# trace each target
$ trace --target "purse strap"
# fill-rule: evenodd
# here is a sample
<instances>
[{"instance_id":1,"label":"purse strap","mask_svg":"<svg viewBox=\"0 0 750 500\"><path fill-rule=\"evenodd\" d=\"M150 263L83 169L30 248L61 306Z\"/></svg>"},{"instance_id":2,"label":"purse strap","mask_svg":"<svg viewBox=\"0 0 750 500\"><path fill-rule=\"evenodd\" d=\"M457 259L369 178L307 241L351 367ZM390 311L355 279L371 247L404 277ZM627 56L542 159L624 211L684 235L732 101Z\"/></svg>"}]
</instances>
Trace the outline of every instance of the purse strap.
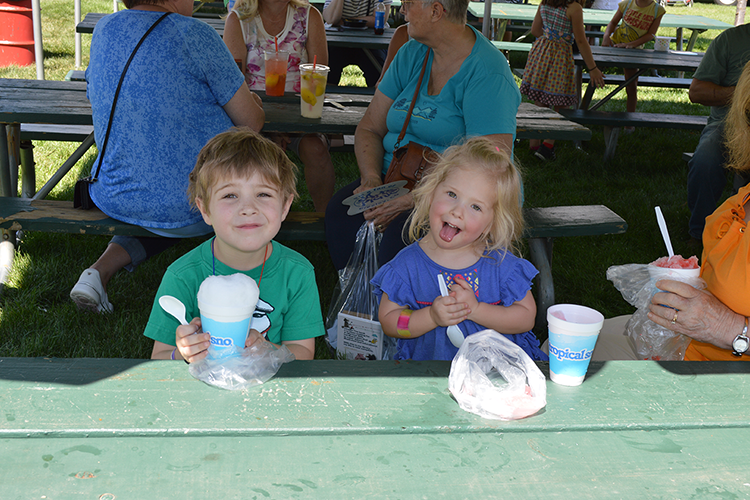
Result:
<instances>
[{"instance_id":1,"label":"purse strap","mask_svg":"<svg viewBox=\"0 0 750 500\"><path fill-rule=\"evenodd\" d=\"M401 142L405 136L408 124L419 93L431 50L428 48L425 57L421 70L415 92L409 107L404 124L400 133L394 146L394 151L399 148Z\"/></svg>"},{"instance_id":2,"label":"purse strap","mask_svg":"<svg viewBox=\"0 0 750 500\"><path fill-rule=\"evenodd\" d=\"M101 151L99 157L99 161L95 173L91 178L91 182L95 182L97 179L102 165L102 161L105 153L112 125L116 105L125 75L132 61L134 56L144 41L147 37L161 21L165 19L172 12L166 12L147 30L135 47L125 65L116 89L114 96L106 132Z\"/></svg>"}]
</instances>

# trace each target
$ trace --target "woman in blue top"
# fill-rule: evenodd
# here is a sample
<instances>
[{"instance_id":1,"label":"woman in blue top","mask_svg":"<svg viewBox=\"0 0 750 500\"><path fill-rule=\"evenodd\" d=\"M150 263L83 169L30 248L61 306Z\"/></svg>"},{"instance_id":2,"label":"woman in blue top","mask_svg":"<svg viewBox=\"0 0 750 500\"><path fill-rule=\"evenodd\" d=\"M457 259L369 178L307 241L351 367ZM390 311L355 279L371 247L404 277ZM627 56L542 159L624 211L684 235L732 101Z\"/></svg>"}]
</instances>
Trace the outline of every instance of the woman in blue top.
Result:
<instances>
[{"instance_id":1,"label":"woman in blue top","mask_svg":"<svg viewBox=\"0 0 750 500\"><path fill-rule=\"evenodd\" d=\"M192 17L193 0L125 0L126 10L105 17L96 26L92 40L89 65L86 72L87 96L91 102L96 142L100 151L105 137L115 91L126 62L144 33L166 12L172 13L151 32L137 51L122 84L102 165L97 181L90 186L90 195L97 207L112 218L141 226L154 233L154 238L114 237L101 257L81 276L69 295L79 307L98 312L113 312L105 290L110 279L121 267L132 268L182 238L209 234L212 229L203 222L199 212L191 209L186 194L188 178L200 150L210 138L234 125L245 125L259 132L265 118L260 99L244 85L244 78L222 40L210 26Z\"/></svg>"},{"instance_id":2,"label":"woman in blue top","mask_svg":"<svg viewBox=\"0 0 750 500\"><path fill-rule=\"evenodd\" d=\"M402 145L414 141L439 152L467 137L485 136L510 155L516 129L516 115L521 96L505 58L484 36L466 23L467 0L416 1L402 2L411 40L400 49L384 76L363 119L358 126L355 135L355 149L361 178L335 194L326 211L326 233L329 251L336 269L344 268L352 251L357 230L365 220L372 220L383 235L379 256L381 263L387 262L405 246L400 231L413 206L413 197L408 194L358 215L348 216L342 201L349 196L381 185L391 160L394 145L404 122L415 91L423 61L429 50L429 57L423 81Z\"/></svg>"}]
</instances>

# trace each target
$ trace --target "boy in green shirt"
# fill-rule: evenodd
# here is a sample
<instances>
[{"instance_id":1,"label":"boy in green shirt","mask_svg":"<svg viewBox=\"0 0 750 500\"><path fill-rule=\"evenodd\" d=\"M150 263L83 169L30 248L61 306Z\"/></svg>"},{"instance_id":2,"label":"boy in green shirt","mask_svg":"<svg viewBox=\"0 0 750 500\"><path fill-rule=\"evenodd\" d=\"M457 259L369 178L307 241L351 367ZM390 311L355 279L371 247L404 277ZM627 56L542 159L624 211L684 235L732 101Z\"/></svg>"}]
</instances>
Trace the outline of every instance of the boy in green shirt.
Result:
<instances>
[{"instance_id":1,"label":"boy in green shirt","mask_svg":"<svg viewBox=\"0 0 750 500\"><path fill-rule=\"evenodd\" d=\"M228 275L241 272L255 279L259 286L260 296L251 324L246 347L260 341L266 341L285 346L299 359L313 359L315 338L325 333L313 267L302 255L273 241L296 196L296 167L277 145L247 128L234 128L211 139L201 151L189 180L188 194L191 202L199 209L205 222L213 227L215 236L170 265L161 281L144 335L155 340L151 359L182 359L193 362L206 358L211 333L202 333L196 296L200 285L206 277L213 275ZM173 295L185 304L188 317L195 318L186 326L182 326L159 307L158 298L164 295Z\"/></svg>"}]
</instances>

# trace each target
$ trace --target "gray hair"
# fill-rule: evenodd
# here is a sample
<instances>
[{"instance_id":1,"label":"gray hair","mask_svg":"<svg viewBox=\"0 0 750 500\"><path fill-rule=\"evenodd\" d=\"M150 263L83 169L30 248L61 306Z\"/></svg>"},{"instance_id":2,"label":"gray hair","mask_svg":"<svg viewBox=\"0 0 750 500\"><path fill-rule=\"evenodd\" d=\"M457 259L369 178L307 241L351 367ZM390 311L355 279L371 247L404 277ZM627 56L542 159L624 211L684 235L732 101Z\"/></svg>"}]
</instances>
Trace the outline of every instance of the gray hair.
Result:
<instances>
[{"instance_id":1,"label":"gray hair","mask_svg":"<svg viewBox=\"0 0 750 500\"><path fill-rule=\"evenodd\" d=\"M446 12L446 16L448 20L455 23L466 24L467 20L467 13L469 0L436 0L443 6Z\"/></svg>"}]
</instances>

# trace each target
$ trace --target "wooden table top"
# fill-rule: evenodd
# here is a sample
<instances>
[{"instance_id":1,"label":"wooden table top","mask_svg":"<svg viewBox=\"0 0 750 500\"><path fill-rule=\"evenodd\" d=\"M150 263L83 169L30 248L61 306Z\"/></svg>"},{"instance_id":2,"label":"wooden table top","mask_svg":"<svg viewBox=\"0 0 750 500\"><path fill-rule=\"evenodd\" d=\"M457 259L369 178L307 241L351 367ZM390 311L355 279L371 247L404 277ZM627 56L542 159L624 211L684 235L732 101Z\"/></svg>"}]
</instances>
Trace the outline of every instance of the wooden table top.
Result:
<instances>
[{"instance_id":1,"label":"wooden table top","mask_svg":"<svg viewBox=\"0 0 750 500\"><path fill-rule=\"evenodd\" d=\"M92 125L92 120L90 103L86 97L86 82L38 80L0 79L0 123L43 123L73 125ZM299 108L299 98L291 94L280 98L269 98L259 92L263 99L266 116L265 132L302 133L313 132L352 135L363 116L371 96L327 94L327 99L332 99L344 105L344 110L328 105L324 106L322 118L318 120L301 118ZM517 137L526 139L533 138L551 138L561 140L588 140L591 136L590 129L565 119L549 108L540 108L525 102L519 109L517 115Z\"/></svg>"},{"instance_id":2,"label":"wooden table top","mask_svg":"<svg viewBox=\"0 0 750 500\"><path fill-rule=\"evenodd\" d=\"M563 387L547 381L547 405L539 414L520 421L489 421L460 409L447 390L449 362L297 361L284 365L274 379L249 391L222 391L192 379L185 364L172 361L0 358L0 440L0 495L4 498L326 498L594 498L704 498L715 492L734 499L747 496L747 384L750 379L750 363L626 362L592 363L588 377L580 387ZM547 363L540 363L543 372L548 375Z\"/></svg>"},{"instance_id":3,"label":"wooden table top","mask_svg":"<svg viewBox=\"0 0 750 500\"><path fill-rule=\"evenodd\" d=\"M684 28L694 30L702 30L715 29L724 30L733 26L725 22L697 15L682 15L666 13L663 17L660 24L660 28ZM493 3L491 14L492 19L506 19L516 21L532 22L539 6L528 4ZM607 25L612 19L614 11L591 9L583 9L584 24L602 26ZM484 16L484 2L470 2L468 10L472 15L480 18Z\"/></svg>"},{"instance_id":4,"label":"wooden table top","mask_svg":"<svg viewBox=\"0 0 750 500\"><path fill-rule=\"evenodd\" d=\"M669 50L665 51L658 51L651 49L632 49L609 47L593 46L591 50L597 66L606 67L635 68L650 68L659 70L684 71L696 71L705 53ZM574 60L577 65L585 64L580 54L574 54Z\"/></svg>"},{"instance_id":5,"label":"wooden table top","mask_svg":"<svg viewBox=\"0 0 750 500\"><path fill-rule=\"evenodd\" d=\"M395 29L389 28L385 29L383 35L375 35L372 29L363 30L343 29L330 29L326 30L326 37L329 46L339 46L357 48L382 49L387 49ZM93 33L94 28L99 20L109 14L101 13L90 13L86 14L85 18L76 26L76 32L89 34ZM223 37L224 25L224 19L208 18L196 18L213 27L219 35Z\"/></svg>"}]
</instances>

